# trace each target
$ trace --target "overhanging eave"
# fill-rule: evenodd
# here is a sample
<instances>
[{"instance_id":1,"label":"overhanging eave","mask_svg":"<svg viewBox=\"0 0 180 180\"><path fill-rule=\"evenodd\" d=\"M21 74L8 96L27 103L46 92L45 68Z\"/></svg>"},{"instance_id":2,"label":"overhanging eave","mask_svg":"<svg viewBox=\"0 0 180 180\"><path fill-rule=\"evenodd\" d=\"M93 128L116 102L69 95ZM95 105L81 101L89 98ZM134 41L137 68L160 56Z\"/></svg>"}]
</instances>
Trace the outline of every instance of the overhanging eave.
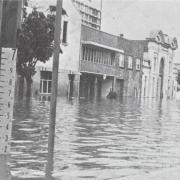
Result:
<instances>
[{"instance_id":1,"label":"overhanging eave","mask_svg":"<svg viewBox=\"0 0 180 180\"><path fill-rule=\"evenodd\" d=\"M120 53L124 53L124 50L115 48L105 45L101 44L91 41L81 41L82 44L87 45L95 46L101 48L106 49L112 51L119 52Z\"/></svg>"}]
</instances>

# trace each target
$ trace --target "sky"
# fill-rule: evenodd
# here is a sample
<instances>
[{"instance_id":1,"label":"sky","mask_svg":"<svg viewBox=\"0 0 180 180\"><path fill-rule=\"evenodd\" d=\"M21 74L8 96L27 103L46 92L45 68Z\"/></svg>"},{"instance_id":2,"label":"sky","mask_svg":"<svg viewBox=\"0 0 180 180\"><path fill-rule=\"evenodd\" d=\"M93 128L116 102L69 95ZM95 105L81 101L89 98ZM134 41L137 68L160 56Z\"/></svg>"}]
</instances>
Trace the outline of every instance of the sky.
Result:
<instances>
[{"instance_id":1,"label":"sky","mask_svg":"<svg viewBox=\"0 0 180 180\"><path fill-rule=\"evenodd\" d=\"M125 38L132 39L144 39L149 36L150 32L153 30L162 30L164 34L167 34L172 37L177 37L180 45L180 1L166 0L161 1L149 0L110 0L103 0L103 18L102 27L103 31L109 32L116 35L123 34ZM176 52L175 61L180 63L180 48Z\"/></svg>"},{"instance_id":2,"label":"sky","mask_svg":"<svg viewBox=\"0 0 180 180\"><path fill-rule=\"evenodd\" d=\"M115 35L124 34L124 37L128 39L133 39L142 40L149 36L150 32L153 30L162 30L164 34L167 34L172 37L176 37L180 43L180 0L102 0L102 28L101 30ZM45 6L49 4L55 4L57 0L30 0L32 1L40 6ZM180 47L176 52L175 61L180 63ZM92 1L96 1L99 9L100 6L100 0L90 0Z\"/></svg>"}]
</instances>

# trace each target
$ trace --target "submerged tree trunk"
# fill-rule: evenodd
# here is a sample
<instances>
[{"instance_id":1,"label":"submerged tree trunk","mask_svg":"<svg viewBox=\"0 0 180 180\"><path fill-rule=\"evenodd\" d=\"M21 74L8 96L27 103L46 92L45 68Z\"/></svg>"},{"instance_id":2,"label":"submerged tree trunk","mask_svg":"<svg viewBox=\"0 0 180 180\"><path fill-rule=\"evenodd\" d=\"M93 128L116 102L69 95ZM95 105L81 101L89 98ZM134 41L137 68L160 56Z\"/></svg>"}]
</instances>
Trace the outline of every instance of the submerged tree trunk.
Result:
<instances>
[{"instance_id":1,"label":"submerged tree trunk","mask_svg":"<svg viewBox=\"0 0 180 180\"><path fill-rule=\"evenodd\" d=\"M26 78L26 97L31 97L32 87L32 79Z\"/></svg>"},{"instance_id":2,"label":"submerged tree trunk","mask_svg":"<svg viewBox=\"0 0 180 180\"><path fill-rule=\"evenodd\" d=\"M19 98L23 98L24 92L24 77L22 76L17 77L19 78L18 81L17 85L18 95Z\"/></svg>"}]
</instances>

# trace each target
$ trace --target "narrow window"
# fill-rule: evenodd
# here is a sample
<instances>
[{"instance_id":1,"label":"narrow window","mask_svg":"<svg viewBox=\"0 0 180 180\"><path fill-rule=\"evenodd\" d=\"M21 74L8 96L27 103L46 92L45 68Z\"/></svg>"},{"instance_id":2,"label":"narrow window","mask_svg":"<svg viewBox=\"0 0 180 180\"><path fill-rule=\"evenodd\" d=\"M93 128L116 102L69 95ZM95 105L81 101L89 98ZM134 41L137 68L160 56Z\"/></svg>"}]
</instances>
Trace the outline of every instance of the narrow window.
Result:
<instances>
[{"instance_id":1,"label":"narrow window","mask_svg":"<svg viewBox=\"0 0 180 180\"><path fill-rule=\"evenodd\" d=\"M96 62L96 50L94 50L94 62Z\"/></svg>"},{"instance_id":2,"label":"narrow window","mask_svg":"<svg viewBox=\"0 0 180 180\"><path fill-rule=\"evenodd\" d=\"M154 73L156 70L156 65L157 61L156 63L157 59L158 58L154 57Z\"/></svg>"},{"instance_id":3,"label":"narrow window","mask_svg":"<svg viewBox=\"0 0 180 180\"><path fill-rule=\"evenodd\" d=\"M92 49L92 50L91 54L92 52L91 61L94 62L94 49Z\"/></svg>"},{"instance_id":4,"label":"narrow window","mask_svg":"<svg viewBox=\"0 0 180 180\"><path fill-rule=\"evenodd\" d=\"M136 70L140 70L140 59L136 59Z\"/></svg>"},{"instance_id":5,"label":"narrow window","mask_svg":"<svg viewBox=\"0 0 180 180\"><path fill-rule=\"evenodd\" d=\"M115 58L115 53L111 53L111 61L110 63L112 66Z\"/></svg>"},{"instance_id":6,"label":"narrow window","mask_svg":"<svg viewBox=\"0 0 180 180\"><path fill-rule=\"evenodd\" d=\"M91 48L88 48L88 61L91 61Z\"/></svg>"},{"instance_id":7,"label":"narrow window","mask_svg":"<svg viewBox=\"0 0 180 180\"><path fill-rule=\"evenodd\" d=\"M85 46L83 46L82 49L82 60L85 60L85 54L86 50L85 52Z\"/></svg>"},{"instance_id":8,"label":"narrow window","mask_svg":"<svg viewBox=\"0 0 180 180\"><path fill-rule=\"evenodd\" d=\"M133 60L131 56L128 56L128 69L132 69L133 67Z\"/></svg>"},{"instance_id":9,"label":"narrow window","mask_svg":"<svg viewBox=\"0 0 180 180\"><path fill-rule=\"evenodd\" d=\"M85 48L85 59L87 62L88 58L88 50L86 46Z\"/></svg>"},{"instance_id":10,"label":"narrow window","mask_svg":"<svg viewBox=\"0 0 180 180\"><path fill-rule=\"evenodd\" d=\"M119 65L120 67L124 67L124 55L122 54L120 54L119 59Z\"/></svg>"},{"instance_id":11,"label":"narrow window","mask_svg":"<svg viewBox=\"0 0 180 180\"><path fill-rule=\"evenodd\" d=\"M170 61L169 63L169 75L170 75L172 67L172 63Z\"/></svg>"}]
</instances>

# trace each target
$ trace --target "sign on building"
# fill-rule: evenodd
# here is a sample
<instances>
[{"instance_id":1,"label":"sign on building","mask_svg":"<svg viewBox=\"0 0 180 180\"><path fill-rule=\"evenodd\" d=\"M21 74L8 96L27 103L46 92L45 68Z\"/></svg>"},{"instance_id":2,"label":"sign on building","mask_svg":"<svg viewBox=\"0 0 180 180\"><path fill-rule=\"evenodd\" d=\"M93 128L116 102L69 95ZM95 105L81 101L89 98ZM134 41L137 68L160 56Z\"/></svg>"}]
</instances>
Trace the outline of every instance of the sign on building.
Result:
<instances>
[{"instance_id":1,"label":"sign on building","mask_svg":"<svg viewBox=\"0 0 180 180\"><path fill-rule=\"evenodd\" d=\"M16 49L8 48L2 48L1 60L0 67L0 154L8 154L10 150L11 128L12 129L13 110L14 100L14 90L15 84L16 64L16 58L17 52L16 54Z\"/></svg>"}]
</instances>

